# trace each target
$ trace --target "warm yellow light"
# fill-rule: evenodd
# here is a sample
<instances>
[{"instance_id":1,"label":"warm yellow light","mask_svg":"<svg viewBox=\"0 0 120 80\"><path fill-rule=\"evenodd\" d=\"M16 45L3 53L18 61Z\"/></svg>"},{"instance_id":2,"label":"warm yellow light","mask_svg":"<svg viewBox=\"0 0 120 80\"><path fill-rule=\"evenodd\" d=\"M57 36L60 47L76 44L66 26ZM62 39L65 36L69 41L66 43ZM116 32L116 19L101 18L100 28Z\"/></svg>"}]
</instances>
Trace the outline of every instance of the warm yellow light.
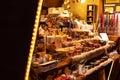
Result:
<instances>
[{"instance_id":1,"label":"warm yellow light","mask_svg":"<svg viewBox=\"0 0 120 80\"><path fill-rule=\"evenodd\" d=\"M28 64L29 65L32 63L29 61ZM29 68L31 66L26 67ZM29 58L30 60L30 57Z\"/></svg>"},{"instance_id":2,"label":"warm yellow light","mask_svg":"<svg viewBox=\"0 0 120 80\"><path fill-rule=\"evenodd\" d=\"M36 14L37 15L39 15L41 13L37 11ZM41 9L40 8L40 10L41 10Z\"/></svg>"},{"instance_id":3,"label":"warm yellow light","mask_svg":"<svg viewBox=\"0 0 120 80\"><path fill-rule=\"evenodd\" d=\"M113 11L110 11L110 13L113 13Z\"/></svg>"},{"instance_id":4,"label":"warm yellow light","mask_svg":"<svg viewBox=\"0 0 120 80\"><path fill-rule=\"evenodd\" d=\"M32 53L34 51L30 49L30 53Z\"/></svg>"},{"instance_id":5,"label":"warm yellow light","mask_svg":"<svg viewBox=\"0 0 120 80\"><path fill-rule=\"evenodd\" d=\"M105 12L108 12L108 9L105 9Z\"/></svg>"},{"instance_id":6,"label":"warm yellow light","mask_svg":"<svg viewBox=\"0 0 120 80\"><path fill-rule=\"evenodd\" d=\"M35 24L36 24L35 27L38 26L36 25L40 23L36 21Z\"/></svg>"},{"instance_id":7,"label":"warm yellow light","mask_svg":"<svg viewBox=\"0 0 120 80\"><path fill-rule=\"evenodd\" d=\"M33 33L33 36L36 36L36 33Z\"/></svg>"},{"instance_id":8,"label":"warm yellow light","mask_svg":"<svg viewBox=\"0 0 120 80\"><path fill-rule=\"evenodd\" d=\"M34 49L34 46L30 46L30 49Z\"/></svg>"},{"instance_id":9,"label":"warm yellow light","mask_svg":"<svg viewBox=\"0 0 120 80\"><path fill-rule=\"evenodd\" d=\"M32 37L31 46L30 47L28 59L26 69L25 76L24 80L28 80L29 78L30 67L31 65L32 57L34 49L36 39L37 31L39 24L40 17L42 4L43 0L39 0L37 9L35 21L34 26Z\"/></svg>"},{"instance_id":10,"label":"warm yellow light","mask_svg":"<svg viewBox=\"0 0 120 80\"><path fill-rule=\"evenodd\" d=\"M40 22L36 20L35 23L36 24L38 24Z\"/></svg>"},{"instance_id":11,"label":"warm yellow light","mask_svg":"<svg viewBox=\"0 0 120 80\"><path fill-rule=\"evenodd\" d=\"M32 40L35 40L35 37L32 37Z\"/></svg>"},{"instance_id":12,"label":"warm yellow light","mask_svg":"<svg viewBox=\"0 0 120 80\"><path fill-rule=\"evenodd\" d=\"M37 31L37 28L34 28L33 31Z\"/></svg>"},{"instance_id":13,"label":"warm yellow light","mask_svg":"<svg viewBox=\"0 0 120 80\"><path fill-rule=\"evenodd\" d=\"M32 54L31 53L29 58L31 58ZM30 50L30 52L31 52L31 51Z\"/></svg>"},{"instance_id":14,"label":"warm yellow light","mask_svg":"<svg viewBox=\"0 0 120 80\"><path fill-rule=\"evenodd\" d=\"M84 3L85 3L86 0L82 0L79 2Z\"/></svg>"},{"instance_id":15,"label":"warm yellow light","mask_svg":"<svg viewBox=\"0 0 120 80\"><path fill-rule=\"evenodd\" d=\"M38 27L37 23L36 25L35 23L34 27Z\"/></svg>"},{"instance_id":16,"label":"warm yellow light","mask_svg":"<svg viewBox=\"0 0 120 80\"><path fill-rule=\"evenodd\" d=\"M36 44L34 43L36 42L31 42L32 45Z\"/></svg>"},{"instance_id":17,"label":"warm yellow light","mask_svg":"<svg viewBox=\"0 0 120 80\"><path fill-rule=\"evenodd\" d=\"M37 19L41 18L37 15L36 18Z\"/></svg>"},{"instance_id":18,"label":"warm yellow light","mask_svg":"<svg viewBox=\"0 0 120 80\"><path fill-rule=\"evenodd\" d=\"M42 3L38 3L38 7L41 7L42 5Z\"/></svg>"},{"instance_id":19,"label":"warm yellow light","mask_svg":"<svg viewBox=\"0 0 120 80\"><path fill-rule=\"evenodd\" d=\"M38 23L36 24L34 25L34 29L37 29L38 27L38 25L36 25L40 23Z\"/></svg>"},{"instance_id":20,"label":"warm yellow light","mask_svg":"<svg viewBox=\"0 0 120 80\"><path fill-rule=\"evenodd\" d=\"M40 8L39 6L37 10L41 10L41 6Z\"/></svg>"}]
</instances>

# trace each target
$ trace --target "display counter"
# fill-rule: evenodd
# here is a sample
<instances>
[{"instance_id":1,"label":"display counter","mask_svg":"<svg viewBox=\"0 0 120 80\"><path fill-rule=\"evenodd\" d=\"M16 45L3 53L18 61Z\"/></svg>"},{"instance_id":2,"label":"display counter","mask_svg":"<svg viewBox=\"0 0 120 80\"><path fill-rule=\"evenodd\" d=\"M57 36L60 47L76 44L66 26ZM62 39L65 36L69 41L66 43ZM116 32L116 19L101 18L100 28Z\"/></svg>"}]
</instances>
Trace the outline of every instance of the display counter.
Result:
<instances>
[{"instance_id":1,"label":"display counter","mask_svg":"<svg viewBox=\"0 0 120 80\"><path fill-rule=\"evenodd\" d=\"M44 16L47 16L42 18L45 20L41 25L41 21L39 24L38 31L36 36L37 36L33 53L31 68L31 69L36 75L37 76L33 76L39 80L93 80L95 76L96 77L95 80L97 80L97 77L103 77L98 80L106 80L111 77L112 70L114 63L119 57L114 59L115 56L119 56L119 49L118 42L119 37L114 38L113 35L110 40L106 41L101 39L102 38L97 38L100 36L96 36L92 27L86 23L82 21L82 22L76 19L77 20L72 19L68 14L70 12L66 11L64 11L60 14L49 14ZM32 72L31 74L30 72L32 79L33 77ZM65 15L67 16L63 16L63 15ZM118 51L118 52L116 51L117 49Z\"/></svg>"},{"instance_id":2,"label":"display counter","mask_svg":"<svg viewBox=\"0 0 120 80\"><path fill-rule=\"evenodd\" d=\"M49 8L48 10L48 14L42 15L40 21L39 20L34 23L38 23L36 37L34 44L34 48L31 61L30 78L32 80L115 80L116 76L112 75L114 74L118 74L117 70L119 65L119 61L120 55L119 56L120 50L120 44L119 46L120 41L120 37L116 36L108 36L110 40L107 41L102 39L94 33L95 29L93 28L96 26L87 24L86 22L77 18L78 17L74 18L68 10L64 10L63 7L59 7L61 8ZM44 6L46 5L45 3Z\"/></svg>"},{"instance_id":3,"label":"display counter","mask_svg":"<svg viewBox=\"0 0 120 80\"><path fill-rule=\"evenodd\" d=\"M119 56L116 51L113 51L114 46L115 48L115 43L110 41L109 43L109 40L106 44L106 45L100 47L93 50L91 50L87 52L82 53L78 55L75 55L70 57L70 56L59 61L59 60L51 64L46 65L41 68L41 66L35 65L33 64L32 68L33 68L39 79L40 80L61 80L59 79L58 79L60 75L64 74L69 75L73 74L75 72L76 72L75 74L77 74L76 77L77 78L72 80L93 80L91 79L87 79L87 77L91 76L89 75L93 75L96 72L100 70L100 71L104 69L106 69L106 67L111 66L111 65L116 59L115 55L116 56ZM80 73L81 71L79 73L78 65L82 64L81 63L85 66L86 70L85 68L86 71L82 73ZM96 61L100 62L98 64L94 64L94 67L88 67L89 64L86 62L93 61L91 60L98 62ZM104 58L107 56L104 54L106 54L110 57ZM94 58L95 60L95 61L93 60ZM109 73L108 71L107 75ZM104 75L106 75L105 72ZM118 60L118 57L117 58ZM84 63L85 62L87 63Z\"/></svg>"}]
</instances>

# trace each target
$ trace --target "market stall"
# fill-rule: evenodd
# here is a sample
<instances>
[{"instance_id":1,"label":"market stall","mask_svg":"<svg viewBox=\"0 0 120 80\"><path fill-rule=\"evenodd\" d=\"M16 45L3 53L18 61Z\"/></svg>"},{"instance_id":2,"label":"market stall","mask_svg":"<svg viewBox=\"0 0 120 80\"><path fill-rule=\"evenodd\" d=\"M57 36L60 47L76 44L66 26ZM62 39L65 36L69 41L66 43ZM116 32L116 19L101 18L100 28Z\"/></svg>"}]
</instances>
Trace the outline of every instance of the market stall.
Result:
<instances>
[{"instance_id":1,"label":"market stall","mask_svg":"<svg viewBox=\"0 0 120 80\"><path fill-rule=\"evenodd\" d=\"M72 13L63 7L51 7L53 8L48 8L48 13L43 15L38 15L42 17L37 22L38 22L37 26L37 30L36 34L36 38L34 42L34 48L32 53L30 69L30 74L29 72L30 78L28 79L35 80L90 80L97 79L97 77L102 77L97 80L104 80L116 78L110 76L114 73L112 70L116 64L119 64L119 59L120 57L118 53L119 53L119 47L117 46L117 42L113 40L104 40L95 32L97 31L95 25L88 24L85 20L82 20L77 17L73 17L73 13ZM44 5L42 6L45 6L45 2Z\"/></svg>"}]
</instances>

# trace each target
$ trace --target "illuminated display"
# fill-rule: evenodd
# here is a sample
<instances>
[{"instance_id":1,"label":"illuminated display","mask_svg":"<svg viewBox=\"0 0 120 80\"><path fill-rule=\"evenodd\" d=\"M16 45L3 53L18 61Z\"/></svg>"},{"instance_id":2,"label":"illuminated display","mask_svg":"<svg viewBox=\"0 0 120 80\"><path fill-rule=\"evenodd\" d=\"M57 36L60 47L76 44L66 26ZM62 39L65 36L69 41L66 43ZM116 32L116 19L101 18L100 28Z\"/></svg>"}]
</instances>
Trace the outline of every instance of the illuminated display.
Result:
<instances>
[{"instance_id":1,"label":"illuminated display","mask_svg":"<svg viewBox=\"0 0 120 80\"><path fill-rule=\"evenodd\" d=\"M29 80L29 75L30 69L32 58L32 56L34 49L36 39L37 31L39 24L40 17L42 4L43 0L39 0L38 3L38 5L36 15L34 26L32 37L30 49L28 59L27 66L26 66L25 79L23 80Z\"/></svg>"}]
</instances>

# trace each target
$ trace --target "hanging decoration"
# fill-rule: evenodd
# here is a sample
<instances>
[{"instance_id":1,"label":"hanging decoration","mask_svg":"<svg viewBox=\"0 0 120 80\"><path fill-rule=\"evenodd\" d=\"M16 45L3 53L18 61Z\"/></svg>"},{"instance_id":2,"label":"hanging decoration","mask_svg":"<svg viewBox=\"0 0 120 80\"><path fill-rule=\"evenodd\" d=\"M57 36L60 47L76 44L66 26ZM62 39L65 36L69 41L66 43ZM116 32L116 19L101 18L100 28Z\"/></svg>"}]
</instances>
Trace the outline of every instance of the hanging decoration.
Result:
<instances>
[{"instance_id":1,"label":"hanging decoration","mask_svg":"<svg viewBox=\"0 0 120 80\"><path fill-rule=\"evenodd\" d=\"M114 12L114 14L108 13L104 14L104 12L101 17L101 25L100 32L107 33L109 35L118 35L118 21L119 23L118 18L119 17L117 12Z\"/></svg>"},{"instance_id":2,"label":"hanging decoration","mask_svg":"<svg viewBox=\"0 0 120 80\"><path fill-rule=\"evenodd\" d=\"M109 24L109 31L108 29L109 33L110 34L112 34L110 35L114 34L115 29L114 26L114 15L110 15Z\"/></svg>"},{"instance_id":3,"label":"hanging decoration","mask_svg":"<svg viewBox=\"0 0 120 80\"><path fill-rule=\"evenodd\" d=\"M114 19L115 27L117 27L118 21L118 14L116 12L115 17L115 21Z\"/></svg>"}]
</instances>

